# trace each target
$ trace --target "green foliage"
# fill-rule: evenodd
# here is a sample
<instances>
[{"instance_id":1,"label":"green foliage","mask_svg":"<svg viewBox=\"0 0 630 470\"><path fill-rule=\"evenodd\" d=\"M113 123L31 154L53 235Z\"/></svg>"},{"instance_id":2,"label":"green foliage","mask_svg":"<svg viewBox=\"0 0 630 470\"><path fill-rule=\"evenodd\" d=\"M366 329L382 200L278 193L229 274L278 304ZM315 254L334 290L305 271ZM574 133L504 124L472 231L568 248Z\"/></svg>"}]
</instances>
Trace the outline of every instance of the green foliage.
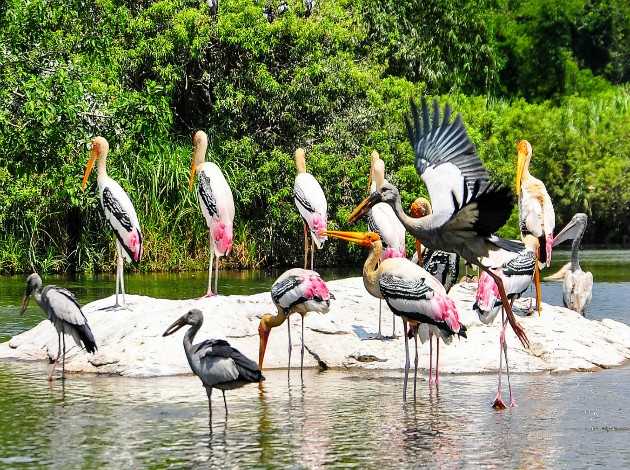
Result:
<instances>
[{"instance_id":1,"label":"green foliage","mask_svg":"<svg viewBox=\"0 0 630 470\"><path fill-rule=\"evenodd\" d=\"M629 169L629 90L612 84L628 80L628 7L622 2L552 2L548 9L535 0L512 7L511 2L432 0L419 9L414 1L323 0L309 19L303 16L301 0L289 0L289 11L270 24L263 15L263 4L249 0L222 0L218 18L212 18L201 0L162 0L154 2L119 0L74 1L8 0L0 6L0 242L0 271L98 271L113 267L113 239L97 204L94 176L85 193L79 190L90 138L100 134L110 140L109 174L127 190L138 211L147 246L141 270L203 269L207 260L207 232L193 192L188 191L192 131L204 128L211 139L207 158L222 166L237 201L235 250L228 260L235 267L301 263L302 223L292 203L293 153L298 145L307 148L307 166L321 183L328 197L331 227L343 228L352 206L365 195L370 151L377 148L386 163L389 179L399 185L406 205L425 191L415 171L403 124L410 96L442 93L461 112L484 161L496 178L511 186L514 175L514 140L526 137L534 145L533 173L545 180L557 206L559 225L579 209L592 213L591 241L621 242L630 212L630 193L624 182ZM359 256L359 251L329 243L318 263L343 263ZM515 236L515 217L502 234Z\"/></svg>"}]
</instances>

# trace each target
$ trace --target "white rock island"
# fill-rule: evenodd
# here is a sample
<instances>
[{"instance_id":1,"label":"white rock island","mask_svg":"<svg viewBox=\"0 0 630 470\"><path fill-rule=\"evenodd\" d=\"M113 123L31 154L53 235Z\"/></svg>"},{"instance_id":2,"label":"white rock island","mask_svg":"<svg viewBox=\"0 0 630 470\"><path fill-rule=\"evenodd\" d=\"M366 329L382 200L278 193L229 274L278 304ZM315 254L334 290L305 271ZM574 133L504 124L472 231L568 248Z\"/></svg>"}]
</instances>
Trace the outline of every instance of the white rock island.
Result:
<instances>
[{"instance_id":1,"label":"white rock island","mask_svg":"<svg viewBox=\"0 0 630 470\"><path fill-rule=\"evenodd\" d=\"M205 320L195 342L210 338L224 338L255 361L258 357L258 322L263 313L276 313L268 292L248 296L238 295L186 300L170 300L127 295L128 310L111 311L104 309L113 304L113 296L85 305L83 309L96 339L98 350L94 355L87 354L67 338L66 371L111 374L136 377L147 377L190 373L182 345L183 332L165 338L161 335L171 323L191 308L199 308L204 314ZM589 320L570 310L544 304L541 316L519 317L532 344L529 350L524 349L509 328L507 335L511 372L551 372L592 370L620 365L630 358L630 326L611 320ZM401 369L404 365L404 347L402 338L387 341L363 340L369 334L375 332L378 319L378 301L365 292L361 278L350 278L327 283L336 297L328 315L308 314L305 323L305 367L387 369ZM499 318L490 326L481 325L472 309L475 285L461 284L454 287L450 295L456 301L462 321L468 327L468 339L455 339L450 346L441 345L439 370L443 373L483 373L496 371L498 364ZM57 355L57 334L52 324L44 318L40 324L0 345L0 358L23 360L46 360ZM285 368L287 364L287 328L283 325L272 330L265 358L265 368ZM299 366L301 332L299 315L292 315L291 320L293 347L292 366ZM391 313L383 302L383 332L391 331ZM420 348L420 367L426 368L428 364L428 343ZM397 318L398 335L402 335L402 322ZM516 312L527 301L516 302Z\"/></svg>"}]
</instances>

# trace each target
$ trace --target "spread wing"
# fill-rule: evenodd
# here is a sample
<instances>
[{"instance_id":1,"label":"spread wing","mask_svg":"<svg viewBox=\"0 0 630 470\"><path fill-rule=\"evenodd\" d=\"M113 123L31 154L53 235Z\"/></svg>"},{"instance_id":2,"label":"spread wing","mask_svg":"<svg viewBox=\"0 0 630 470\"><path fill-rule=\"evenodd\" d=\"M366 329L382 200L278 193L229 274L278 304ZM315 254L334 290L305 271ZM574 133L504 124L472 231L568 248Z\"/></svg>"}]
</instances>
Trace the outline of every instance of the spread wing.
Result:
<instances>
[{"instance_id":1,"label":"spread wing","mask_svg":"<svg viewBox=\"0 0 630 470\"><path fill-rule=\"evenodd\" d=\"M484 183L488 182L488 174L476 152L475 146L468 136L459 113L453 122L449 122L451 114L450 106L446 104L442 117L437 101L433 100L433 108L431 117L426 100L422 98L422 111L421 115L414 101L411 101L411 114L413 122L406 118L406 124L409 137L415 156L415 167L428 189L434 213L453 213L455 200L461 205L465 200L463 193L465 186L470 192L474 187L476 182Z\"/></svg>"}]
</instances>

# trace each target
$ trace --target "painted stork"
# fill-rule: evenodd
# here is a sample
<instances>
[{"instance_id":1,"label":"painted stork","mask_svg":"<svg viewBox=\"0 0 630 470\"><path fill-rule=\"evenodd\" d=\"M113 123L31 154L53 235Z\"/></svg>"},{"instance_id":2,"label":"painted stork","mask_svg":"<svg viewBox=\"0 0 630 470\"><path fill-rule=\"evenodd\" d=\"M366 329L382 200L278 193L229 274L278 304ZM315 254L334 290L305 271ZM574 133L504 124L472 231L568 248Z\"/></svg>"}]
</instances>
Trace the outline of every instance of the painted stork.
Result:
<instances>
[{"instance_id":1,"label":"painted stork","mask_svg":"<svg viewBox=\"0 0 630 470\"><path fill-rule=\"evenodd\" d=\"M48 380L52 381L52 376L60 356L62 354L62 379L65 379L65 354L66 350L65 339L66 334L72 336L78 347L83 348L89 353L93 353L98 349L92 332L78 302L72 292L64 288L51 285L43 287L42 279L37 273L33 273L26 279L26 287L21 307L21 315L26 311L31 295L40 307L47 315L49 320L54 326L58 335L58 354L48 373Z\"/></svg>"},{"instance_id":2,"label":"painted stork","mask_svg":"<svg viewBox=\"0 0 630 470\"><path fill-rule=\"evenodd\" d=\"M516 178L516 192L518 196L519 212L519 223L522 237L531 234L539 239L539 247L538 259L543 265L550 266L553 240L553 233L555 226L555 214L552 202L544 184L528 172L532 154L532 148L529 142L521 139L517 144L517 152L518 156Z\"/></svg>"},{"instance_id":3,"label":"painted stork","mask_svg":"<svg viewBox=\"0 0 630 470\"><path fill-rule=\"evenodd\" d=\"M563 279L563 300L564 306L581 314L584 315L586 310L592 299L593 277L591 272L584 272L581 267L579 261L579 251L582 238L587 226L588 220L587 215L583 213L576 213L572 219L554 239L553 247L567 240L572 239L571 261L563 266L558 272L545 278L549 280L558 280Z\"/></svg>"},{"instance_id":4,"label":"painted stork","mask_svg":"<svg viewBox=\"0 0 630 470\"><path fill-rule=\"evenodd\" d=\"M441 283L447 294L455 283L456 285L459 272L459 255L438 250L424 249L420 240L416 240L415 245L416 249L411 261L420 265L435 278ZM439 376L438 372L439 360L439 341L440 335L436 334L435 327L430 326L424 331L414 331L418 329L413 327L407 335L419 334L424 344L424 337L428 338L430 355L429 362L429 385L435 384L439 384ZM410 211L410 215L415 218L420 218L432 213L431 204L426 198L419 197L411 204ZM433 359L433 336L436 336L436 373L434 378L432 371Z\"/></svg>"},{"instance_id":5,"label":"painted stork","mask_svg":"<svg viewBox=\"0 0 630 470\"><path fill-rule=\"evenodd\" d=\"M354 243L370 250L368 257L363 267L365 288L374 296L382 296L392 311L402 318L405 332L409 331L406 325L426 324L441 336L446 343L450 343L455 335L466 337L466 327L460 323L459 316L455 303L448 297L442 285L423 268L405 258L391 258L381 261L382 243L378 234L371 232L326 231L329 236ZM406 400L406 395L409 367L409 350L407 333L404 337L406 355L403 400ZM417 359L416 360L414 374L414 395L417 373ZM417 356L417 335L414 335L416 351ZM436 366L436 376L438 371Z\"/></svg>"},{"instance_id":6,"label":"painted stork","mask_svg":"<svg viewBox=\"0 0 630 470\"><path fill-rule=\"evenodd\" d=\"M384 248L381 255L381 259L400 257L406 257L405 234L405 228L398 219L390 206L384 203L378 203L373 206L368 213L367 219L369 231L377 233L381 239ZM384 176L385 172L384 163L380 158L377 152L373 151L371 155L371 167L369 181L369 188L370 192L377 191L377 182L380 187L386 181ZM385 339L381 332L382 298L379 298L379 324L377 336L370 336L369 339ZM395 315L393 315L392 322L392 338L395 338Z\"/></svg>"},{"instance_id":7,"label":"painted stork","mask_svg":"<svg viewBox=\"0 0 630 470\"><path fill-rule=\"evenodd\" d=\"M482 261L487 266L501 278L511 305L518 298L526 291L534 280L538 305L540 308L540 272L536 259L539 246L539 240L531 235L525 235L525 248L517 253L506 250L498 250L490 252L490 257ZM510 402L511 407L515 406L510 381L505 334L507 323L499 291L494 279L485 272L481 272L473 310L477 313L481 322L485 324L491 324L500 310L502 313L498 378L498 387L496 396L492 406L496 409L506 409L505 404L502 399L501 392L502 357L505 356Z\"/></svg>"},{"instance_id":8,"label":"painted stork","mask_svg":"<svg viewBox=\"0 0 630 470\"><path fill-rule=\"evenodd\" d=\"M277 309L276 315L266 314L262 316L259 326L259 366L262 370L265 353L271 329L280 325L286 321L288 334L288 372L290 372L292 347L289 316L293 313L298 313L302 318L302 337L300 374L303 375L304 347L304 316L309 312L327 313L330 307L330 302L335 298L329 291L326 284L316 271L295 268L284 272L274 283L271 288L271 298Z\"/></svg>"},{"instance_id":9,"label":"painted stork","mask_svg":"<svg viewBox=\"0 0 630 470\"><path fill-rule=\"evenodd\" d=\"M198 175L198 199L200 207L208 228L210 253L209 260L207 298L218 293L218 274L220 258L230 253L233 242L233 225L235 210L232 192L220 168L214 162L206 162L205 159L208 142L206 133L198 130L193 137L193 153L189 183L189 190L193 187L195 175ZM212 287L212 269L215 256L215 285L213 294Z\"/></svg>"},{"instance_id":10,"label":"painted stork","mask_svg":"<svg viewBox=\"0 0 630 470\"><path fill-rule=\"evenodd\" d=\"M257 364L232 347L227 341L219 339L210 339L193 345L193 340L203 323L203 313L197 309L192 309L170 325L163 334L164 337L171 335L186 325L190 325L183 338L183 345L189 365L194 374L200 379L207 392L209 413L209 424L212 429L212 407L211 400L212 388L222 390L226 417L228 413L225 391L236 389L248 384L262 382L264 378Z\"/></svg>"},{"instance_id":11,"label":"painted stork","mask_svg":"<svg viewBox=\"0 0 630 470\"><path fill-rule=\"evenodd\" d=\"M380 191L373 193L356 207L348 220L352 223L368 211L370 207L379 202L385 202L391 205L408 232L417 239L421 240L429 248L456 253L489 274L498 285L502 301L512 328L525 347L529 346L527 335L515 319L500 278L481 263L480 258L488 256L490 250L501 248L516 252L522 250L522 243L502 239L493 234L508 220L515 199L509 189L488 183L488 176L467 134L460 115L450 124L451 109L447 104L441 120L437 100L433 102L432 119L425 100L422 99L422 118L415 104L411 102L412 123L406 121L410 140L415 153L416 169L427 187L433 206L433 214L417 219L413 218L404 213L398 188L388 183L384 184Z\"/></svg>"},{"instance_id":12,"label":"painted stork","mask_svg":"<svg viewBox=\"0 0 630 470\"><path fill-rule=\"evenodd\" d=\"M92 140L90 155L82 181L82 188L84 192L89 177L96 162L97 166L97 181L100 201L105 217L116 237L117 256L116 297L114 308L125 307L125 298L123 258L130 262L139 263L143 253L143 237L136 212L127 194L118 183L107 175L106 163L109 146L107 140L102 137L96 137ZM122 306L117 298L121 292L123 301Z\"/></svg>"},{"instance_id":13,"label":"painted stork","mask_svg":"<svg viewBox=\"0 0 630 470\"><path fill-rule=\"evenodd\" d=\"M304 222L304 269L308 269L308 258L309 248L311 253L310 264L311 271L314 265L314 248L321 249L326 239L326 237L321 233L327 229L327 202L323 190L317 181L311 174L306 171L305 152L302 148L298 148L295 153L295 161L297 172L294 185L294 202ZM310 233L311 242L307 241Z\"/></svg>"}]
</instances>

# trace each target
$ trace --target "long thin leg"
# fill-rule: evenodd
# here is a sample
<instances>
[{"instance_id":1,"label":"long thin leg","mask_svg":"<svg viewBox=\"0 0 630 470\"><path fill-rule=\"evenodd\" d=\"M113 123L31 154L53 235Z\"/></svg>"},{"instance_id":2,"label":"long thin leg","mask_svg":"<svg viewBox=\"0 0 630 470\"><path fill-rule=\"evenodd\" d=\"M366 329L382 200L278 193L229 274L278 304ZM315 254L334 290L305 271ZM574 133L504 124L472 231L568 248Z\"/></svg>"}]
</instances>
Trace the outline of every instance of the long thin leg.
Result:
<instances>
[{"instance_id":1,"label":"long thin leg","mask_svg":"<svg viewBox=\"0 0 630 470\"><path fill-rule=\"evenodd\" d=\"M439 361L440 341L440 336L436 334L436 355L435 376L435 383L437 387L439 384Z\"/></svg>"},{"instance_id":2,"label":"long thin leg","mask_svg":"<svg viewBox=\"0 0 630 470\"><path fill-rule=\"evenodd\" d=\"M502 308L502 326L500 336L500 348L499 357L500 359L498 373L498 382L497 393L494 401L492 406L494 409L501 410L506 408L501 396L502 380L502 371L503 347L505 327L505 314Z\"/></svg>"},{"instance_id":3,"label":"long thin leg","mask_svg":"<svg viewBox=\"0 0 630 470\"><path fill-rule=\"evenodd\" d=\"M62 344L63 348L62 359L62 380L65 380L65 354L66 350L65 339L65 335L62 331Z\"/></svg>"},{"instance_id":4,"label":"long thin leg","mask_svg":"<svg viewBox=\"0 0 630 470\"><path fill-rule=\"evenodd\" d=\"M214 257L214 248L212 238L209 230L208 234L209 244L209 249L210 251L209 256L208 279L208 287L206 297L210 297L214 295L212 289L212 273Z\"/></svg>"},{"instance_id":5,"label":"long thin leg","mask_svg":"<svg viewBox=\"0 0 630 470\"><path fill-rule=\"evenodd\" d=\"M120 268L120 289L122 296L122 306L126 306L125 288L124 281L124 260L122 252L122 247L118 243L118 248Z\"/></svg>"},{"instance_id":6,"label":"long thin leg","mask_svg":"<svg viewBox=\"0 0 630 470\"><path fill-rule=\"evenodd\" d=\"M513 314L511 306L506 294L502 280L499 276L486 267L479 263L478 267L492 277L496 284L499 291L503 307L507 315L507 318L514 332L525 348L529 348L530 343L525 332L517 322Z\"/></svg>"},{"instance_id":7,"label":"long thin leg","mask_svg":"<svg viewBox=\"0 0 630 470\"><path fill-rule=\"evenodd\" d=\"M303 381L303 372L304 352L304 347L305 349L304 342L304 316L301 316L301 326L302 330L301 339L301 363L300 372L301 378Z\"/></svg>"},{"instance_id":8,"label":"long thin leg","mask_svg":"<svg viewBox=\"0 0 630 470\"><path fill-rule=\"evenodd\" d=\"M434 384L433 367L433 359L432 361L433 355L433 332L429 331L430 353L429 377L429 384L430 386Z\"/></svg>"},{"instance_id":9,"label":"long thin leg","mask_svg":"<svg viewBox=\"0 0 630 470\"><path fill-rule=\"evenodd\" d=\"M415 329L414 338L415 355L414 358L414 384L413 388L414 392L414 400L416 397L416 384L417 380L418 362L418 330L417 328Z\"/></svg>"},{"instance_id":10,"label":"long thin leg","mask_svg":"<svg viewBox=\"0 0 630 470\"><path fill-rule=\"evenodd\" d=\"M118 242L116 242L116 276L115 299L115 303L114 307L120 307L119 301L120 277L120 265L119 261L120 255L118 247Z\"/></svg>"},{"instance_id":11,"label":"long thin leg","mask_svg":"<svg viewBox=\"0 0 630 470\"><path fill-rule=\"evenodd\" d=\"M205 387L206 389L208 400L209 420L209 425L211 432L212 430L212 406L211 402L212 388L210 387Z\"/></svg>"},{"instance_id":12,"label":"long thin leg","mask_svg":"<svg viewBox=\"0 0 630 470\"><path fill-rule=\"evenodd\" d=\"M304 221L303 225L304 231L304 269L307 269L308 265L308 249L309 245L308 238L308 230L307 225Z\"/></svg>"},{"instance_id":13,"label":"long thin leg","mask_svg":"<svg viewBox=\"0 0 630 470\"><path fill-rule=\"evenodd\" d=\"M405 335L404 333L405 351L405 358L406 356L405 365L404 377L403 394L403 401L406 401L406 396L408 380L408 375L410 364L409 351L408 342L408 338L406 333L407 329L407 321L403 318L403 324Z\"/></svg>"},{"instance_id":14,"label":"long thin leg","mask_svg":"<svg viewBox=\"0 0 630 470\"><path fill-rule=\"evenodd\" d=\"M52 377L57 364L60 358L61 354L61 333L57 331L58 335L58 353L56 357L49 370L48 378L48 381L52 381Z\"/></svg>"},{"instance_id":15,"label":"long thin leg","mask_svg":"<svg viewBox=\"0 0 630 470\"><path fill-rule=\"evenodd\" d=\"M379 314L378 333L378 338L382 338L381 322L382 318L382 299L379 299Z\"/></svg>"},{"instance_id":16,"label":"long thin leg","mask_svg":"<svg viewBox=\"0 0 630 470\"><path fill-rule=\"evenodd\" d=\"M392 338L396 339L396 333L395 328L396 330L395 323L396 315L394 314L392 314ZM404 330L403 334L406 334L406 328L405 326L405 332Z\"/></svg>"},{"instance_id":17,"label":"long thin leg","mask_svg":"<svg viewBox=\"0 0 630 470\"><path fill-rule=\"evenodd\" d=\"M225 412L226 418L228 415L228 409L226 399L225 390L222 390L224 403L225 408Z\"/></svg>"},{"instance_id":18,"label":"long thin leg","mask_svg":"<svg viewBox=\"0 0 630 470\"><path fill-rule=\"evenodd\" d=\"M215 287L214 291L217 296L218 294L218 276L220 260L220 256L217 256L215 264Z\"/></svg>"},{"instance_id":19,"label":"long thin leg","mask_svg":"<svg viewBox=\"0 0 630 470\"><path fill-rule=\"evenodd\" d=\"M291 361L291 357L292 345L291 341L290 324L290 318L287 318L286 323L287 321L288 337L288 375L290 375Z\"/></svg>"},{"instance_id":20,"label":"long thin leg","mask_svg":"<svg viewBox=\"0 0 630 470\"><path fill-rule=\"evenodd\" d=\"M311 236L311 252L310 265L310 269L313 270L314 268L314 259L315 245L314 241Z\"/></svg>"},{"instance_id":21,"label":"long thin leg","mask_svg":"<svg viewBox=\"0 0 630 470\"><path fill-rule=\"evenodd\" d=\"M510 407L515 407L516 403L513 397L511 386L510 377L509 364L507 354L507 343L503 334L503 353L505 357L506 366L506 370L508 385L510 403ZM505 331L507 325L507 321L502 318L503 327L503 331ZM510 305L513 306L514 298L512 298Z\"/></svg>"}]
</instances>

